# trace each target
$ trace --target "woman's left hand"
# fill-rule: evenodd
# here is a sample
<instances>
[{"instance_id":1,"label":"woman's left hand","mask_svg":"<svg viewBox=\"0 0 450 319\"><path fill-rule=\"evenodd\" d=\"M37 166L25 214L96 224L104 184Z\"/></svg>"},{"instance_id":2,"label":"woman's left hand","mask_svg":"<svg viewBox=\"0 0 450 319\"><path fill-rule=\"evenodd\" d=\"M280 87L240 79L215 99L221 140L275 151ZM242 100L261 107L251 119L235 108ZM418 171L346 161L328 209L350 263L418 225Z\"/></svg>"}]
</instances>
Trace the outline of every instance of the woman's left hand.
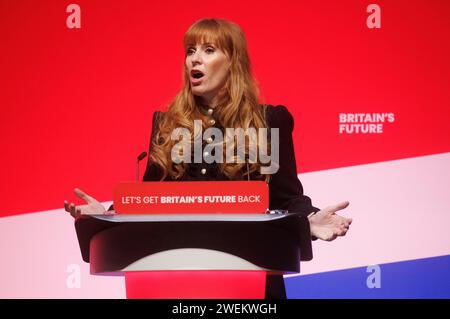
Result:
<instances>
[{"instance_id":1,"label":"woman's left hand","mask_svg":"<svg viewBox=\"0 0 450 319\"><path fill-rule=\"evenodd\" d=\"M331 241L335 239L339 236L344 236L347 232L352 221L352 218L346 218L336 214L337 211L344 209L349 205L349 201L345 201L335 205L329 206L321 210L308 218L310 222L311 235L323 240L327 241Z\"/></svg>"}]
</instances>

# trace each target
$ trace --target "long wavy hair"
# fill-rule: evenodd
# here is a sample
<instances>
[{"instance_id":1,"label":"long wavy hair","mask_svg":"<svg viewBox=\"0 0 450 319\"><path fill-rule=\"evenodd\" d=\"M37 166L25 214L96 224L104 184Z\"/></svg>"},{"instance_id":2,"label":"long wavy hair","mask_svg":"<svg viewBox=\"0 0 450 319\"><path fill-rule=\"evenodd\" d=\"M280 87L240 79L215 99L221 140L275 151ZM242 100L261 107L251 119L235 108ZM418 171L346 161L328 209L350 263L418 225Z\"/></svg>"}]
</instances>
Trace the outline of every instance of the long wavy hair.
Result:
<instances>
[{"instance_id":1,"label":"long wavy hair","mask_svg":"<svg viewBox=\"0 0 450 319\"><path fill-rule=\"evenodd\" d=\"M224 128L240 128L244 129L253 128L267 128L265 106L259 104L259 90L255 80L252 75L246 40L244 34L238 25L229 21L220 19L201 19L190 26L185 34L183 43L186 55L188 47L193 44L212 43L222 50L231 62L229 76L224 86L218 94L218 105L215 109L215 115ZM172 147L178 142L171 139L171 133L176 128L186 128L191 132L192 140L187 143L193 143L194 138L194 119L202 119L203 131L209 127L208 116L201 111L202 106L200 98L193 95L186 65L184 63L184 83L183 87L170 104L165 116L160 120L158 125L150 154L150 160L157 164L162 170L162 180L169 176L175 180L182 177L187 167L186 163L175 164L171 158ZM260 170L261 165L259 161L250 164L248 171L245 163L219 163L219 170L229 178L235 180L247 178L247 175ZM245 145L245 156L249 155L248 143ZM268 182L269 176L258 175Z\"/></svg>"}]
</instances>

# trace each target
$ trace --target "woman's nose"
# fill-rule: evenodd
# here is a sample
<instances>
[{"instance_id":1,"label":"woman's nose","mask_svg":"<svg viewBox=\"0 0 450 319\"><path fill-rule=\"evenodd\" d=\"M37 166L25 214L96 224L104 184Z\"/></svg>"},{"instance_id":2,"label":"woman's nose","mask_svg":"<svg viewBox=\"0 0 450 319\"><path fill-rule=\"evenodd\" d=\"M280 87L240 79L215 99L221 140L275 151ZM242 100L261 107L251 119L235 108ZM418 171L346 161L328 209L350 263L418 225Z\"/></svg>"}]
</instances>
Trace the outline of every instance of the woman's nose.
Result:
<instances>
[{"instance_id":1,"label":"woman's nose","mask_svg":"<svg viewBox=\"0 0 450 319\"><path fill-rule=\"evenodd\" d=\"M191 62L193 66L198 65L196 64L201 64L202 62L200 53L197 50L191 57Z\"/></svg>"}]
</instances>

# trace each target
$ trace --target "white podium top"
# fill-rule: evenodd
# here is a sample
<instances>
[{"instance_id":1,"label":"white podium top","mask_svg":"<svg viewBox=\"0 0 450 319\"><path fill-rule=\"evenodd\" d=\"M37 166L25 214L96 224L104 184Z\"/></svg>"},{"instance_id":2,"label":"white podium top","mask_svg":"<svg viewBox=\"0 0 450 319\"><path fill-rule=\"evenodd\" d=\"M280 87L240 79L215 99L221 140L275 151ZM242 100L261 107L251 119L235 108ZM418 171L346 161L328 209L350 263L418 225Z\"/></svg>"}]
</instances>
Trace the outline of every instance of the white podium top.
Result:
<instances>
[{"instance_id":1,"label":"white podium top","mask_svg":"<svg viewBox=\"0 0 450 319\"><path fill-rule=\"evenodd\" d=\"M162 221L253 221L251 222L260 221L267 221L281 218L291 214L285 213L261 214L222 214L216 213L218 214L157 214L145 215L141 214L137 215L122 215L118 214L104 215L90 215L95 218L111 222L139 222Z\"/></svg>"}]
</instances>

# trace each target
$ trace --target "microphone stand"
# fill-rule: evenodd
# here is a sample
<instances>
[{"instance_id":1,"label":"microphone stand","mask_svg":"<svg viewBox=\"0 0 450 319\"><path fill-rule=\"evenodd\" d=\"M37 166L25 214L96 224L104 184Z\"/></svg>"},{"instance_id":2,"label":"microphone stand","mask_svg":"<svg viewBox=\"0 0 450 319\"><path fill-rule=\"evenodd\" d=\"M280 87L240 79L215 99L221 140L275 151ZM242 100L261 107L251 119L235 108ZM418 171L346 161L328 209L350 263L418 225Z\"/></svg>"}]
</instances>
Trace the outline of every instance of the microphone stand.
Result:
<instances>
[{"instance_id":1,"label":"microphone stand","mask_svg":"<svg viewBox=\"0 0 450 319\"><path fill-rule=\"evenodd\" d=\"M136 168L136 180L138 183L139 179L139 175L140 177L139 170L139 165L140 161L146 157L147 156L147 152L143 151L145 152L143 152L137 157Z\"/></svg>"}]
</instances>

